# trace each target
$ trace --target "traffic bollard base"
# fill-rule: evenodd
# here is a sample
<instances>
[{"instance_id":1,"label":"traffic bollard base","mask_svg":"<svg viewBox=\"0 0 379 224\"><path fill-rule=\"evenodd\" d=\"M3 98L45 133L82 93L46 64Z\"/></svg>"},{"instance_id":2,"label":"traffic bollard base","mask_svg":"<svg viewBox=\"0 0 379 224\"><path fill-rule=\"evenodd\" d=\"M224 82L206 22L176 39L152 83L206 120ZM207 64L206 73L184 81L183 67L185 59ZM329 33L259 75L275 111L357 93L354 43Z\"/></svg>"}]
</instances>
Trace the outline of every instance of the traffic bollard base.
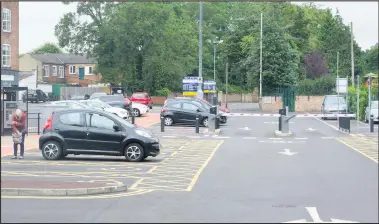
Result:
<instances>
[{"instance_id":1,"label":"traffic bollard base","mask_svg":"<svg viewBox=\"0 0 379 224\"><path fill-rule=\"evenodd\" d=\"M293 135L294 134L290 131L286 133L281 132L283 131L275 130L274 132L275 136L280 137L289 137Z\"/></svg>"}]
</instances>

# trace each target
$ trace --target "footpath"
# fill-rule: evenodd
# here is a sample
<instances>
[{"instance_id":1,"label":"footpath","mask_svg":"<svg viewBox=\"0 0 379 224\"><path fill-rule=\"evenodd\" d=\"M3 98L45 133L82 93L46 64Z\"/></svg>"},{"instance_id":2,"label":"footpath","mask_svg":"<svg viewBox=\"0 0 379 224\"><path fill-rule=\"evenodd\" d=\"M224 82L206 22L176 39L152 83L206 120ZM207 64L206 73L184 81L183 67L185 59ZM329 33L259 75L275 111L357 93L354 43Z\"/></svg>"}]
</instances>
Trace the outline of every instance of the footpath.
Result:
<instances>
[{"instance_id":1,"label":"footpath","mask_svg":"<svg viewBox=\"0 0 379 224\"><path fill-rule=\"evenodd\" d=\"M34 180L32 179L26 180L21 177L20 178L14 177L11 179L2 176L1 181L1 195L6 197L11 196L68 196L85 195L102 194L119 192L123 192L127 191L127 187L123 184L117 184L117 185L106 183L102 183L63 181L56 181L56 179L38 180ZM10 158L13 154L13 141L12 136L1 136L1 161L10 160ZM157 113L151 113L135 119L135 123L137 126L148 127L160 122L160 115ZM39 148L39 135L35 134L30 134L25 137L25 155L27 155L29 150L34 150ZM12 160L16 163L22 161L16 160ZM24 160L28 160L28 157L26 156ZM19 149L18 151L18 157L19 155Z\"/></svg>"}]
</instances>

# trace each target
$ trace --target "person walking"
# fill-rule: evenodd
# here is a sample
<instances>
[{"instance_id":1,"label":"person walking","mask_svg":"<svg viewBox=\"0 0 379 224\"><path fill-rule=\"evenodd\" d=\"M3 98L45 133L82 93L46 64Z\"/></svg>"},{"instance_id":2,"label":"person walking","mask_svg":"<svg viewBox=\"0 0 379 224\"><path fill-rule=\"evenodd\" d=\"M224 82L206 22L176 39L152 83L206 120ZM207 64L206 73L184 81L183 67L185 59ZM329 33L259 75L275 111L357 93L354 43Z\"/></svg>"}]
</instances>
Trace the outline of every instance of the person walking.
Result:
<instances>
[{"instance_id":1,"label":"person walking","mask_svg":"<svg viewBox=\"0 0 379 224\"><path fill-rule=\"evenodd\" d=\"M25 134L27 133L26 126L26 113L24 112L20 109L16 109L12 117L12 134L14 145L14 155L11 159L17 159L18 144L19 146L20 144L20 155L19 159L23 159L24 157L24 146Z\"/></svg>"}]
</instances>

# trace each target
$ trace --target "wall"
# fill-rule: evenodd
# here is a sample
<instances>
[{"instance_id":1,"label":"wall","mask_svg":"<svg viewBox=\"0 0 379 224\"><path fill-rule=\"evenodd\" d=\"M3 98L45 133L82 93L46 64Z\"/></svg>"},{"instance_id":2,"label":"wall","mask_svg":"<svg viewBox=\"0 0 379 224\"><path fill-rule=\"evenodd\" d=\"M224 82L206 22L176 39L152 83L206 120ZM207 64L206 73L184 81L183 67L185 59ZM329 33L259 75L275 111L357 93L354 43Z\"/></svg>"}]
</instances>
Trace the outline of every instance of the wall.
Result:
<instances>
[{"instance_id":1,"label":"wall","mask_svg":"<svg viewBox=\"0 0 379 224\"><path fill-rule=\"evenodd\" d=\"M11 68L7 67L7 69L17 70L18 72L19 68L19 57L18 59L19 51L19 2L17 1L2 1L1 4L1 9L6 8L11 10L11 32L3 32L1 23L1 44L10 44L11 46Z\"/></svg>"},{"instance_id":2,"label":"wall","mask_svg":"<svg viewBox=\"0 0 379 224\"><path fill-rule=\"evenodd\" d=\"M242 94L228 94L227 98L225 94L220 91L218 94L218 99L224 104L226 101L226 99L228 103L231 102L237 102L248 103L252 103L257 102L257 95L252 93Z\"/></svg>"},{"instance_id":3,"label":"wall","mask_svg":"<svg viewBox=\"0 0 379 224\"><path fill-rule=\"evenodd\" d=\"M295 112L303 112L316 113L314 112L320 113L321 111L321 106L324 99L324 96L296 96L295 108ZM282 108L282 100L280 96L275 97L273 96L271 97L267 96L262 98L262 111L267 112L271 112L278 113L278 110Z\"/></svg>"},{"instance_id":4,"label":"wall","mask_svg":"<svg viewBox=\"0 0 379 224\"><path fill-rule=\"evenodd\" d=\"M98 75L92 74L86 74L88 71L88 66L95 68L96 64L71 64L65 66L65 73L66 83L69 84L77 83L85 87L86 87L90 84L96 83L96 82L100 81L102 77L101 74L96 74ZM79 68L85 68L85 73L84 80L80 80L79 77ZM75 73L76 74L70 74L70 69L69 69L71 65L72 65L76 66Z\"/></svg>"}]
</instances>

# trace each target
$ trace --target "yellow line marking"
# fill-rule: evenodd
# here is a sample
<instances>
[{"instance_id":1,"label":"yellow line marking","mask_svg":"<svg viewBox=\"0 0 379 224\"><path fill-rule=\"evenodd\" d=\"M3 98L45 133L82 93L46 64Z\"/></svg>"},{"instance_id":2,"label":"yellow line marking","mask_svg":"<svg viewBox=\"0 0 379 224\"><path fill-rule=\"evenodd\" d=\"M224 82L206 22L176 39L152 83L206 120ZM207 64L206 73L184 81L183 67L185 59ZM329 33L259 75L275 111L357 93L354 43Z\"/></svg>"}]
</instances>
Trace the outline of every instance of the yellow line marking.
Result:
<instances>
[{"instance_id":1,"label":"yellow line marking","mask_svg":"<svg viewBox=\"0 0 379 224\"><path fill-rule=\"evenodd\" d=\"M129 189L131 190L136 189L137 186L142 182L144 178L141 178L135 182Z\"/></svg>"},{"instance_id":2,"label":"yellow line marking","mask_svg":"<svg viewBox=\"0 0 379 224\"><path fill-rule=\"evenodd\" d=\"M369 159L375 162L376 163L377 163L379 162L369 156L363 153L359 150L347 143L346 143L343 141L337 138L338 141L344 144L357 152Z\"/></svg>"},{"instance_id":3,"label":"yellow line marking","mask_svg":"<svg viewBox=\"0 0 379 224\"><path fill-rule=\"evenodd\" d=\"M29 148L24 148L24 152L30 150L34 149L38 149L39 148L38 144L37 146L27 147ZM14 155L13 154L13 152L9 153L7 153L3 155L1 155L1 158L8 156ZM19 150L18 151L19 153Z\"/></svg>"},{"instance_id":4,"label":"yellow line marking","mask_svg":"<svg viewBox=\"0 0 379 224\"><path fill-rule=\"evenodd\" d=\"M157 168L159 167L157 166L152 167L148 172L147 170L147 173L151 173Z\"/></svg>"},{"instance_id":5,"label":"yellow line marking","mask_svg":"<svg viewBox=\"0 0 379 224\"><path fill-rule=\"evenodd\" d=\"M211 159L212 159L219 147L223 144L224 140L222 140L215 148L211 154L206 161L198 171L193 178L187 189L187 191L191 191L193 188L195 184L200 176L202 172L208 164Z\"/></svg>"},{"instance_id":6,"label":"yellow line marking","mask_svg":"<svg viewBox=\"0 0 379 224\"><path fill-rule=\"evenodd\" d=\"M178 152L177 151L173 153L170 155L173 156L177 154Z\"/></svg>"}]
</instances>

